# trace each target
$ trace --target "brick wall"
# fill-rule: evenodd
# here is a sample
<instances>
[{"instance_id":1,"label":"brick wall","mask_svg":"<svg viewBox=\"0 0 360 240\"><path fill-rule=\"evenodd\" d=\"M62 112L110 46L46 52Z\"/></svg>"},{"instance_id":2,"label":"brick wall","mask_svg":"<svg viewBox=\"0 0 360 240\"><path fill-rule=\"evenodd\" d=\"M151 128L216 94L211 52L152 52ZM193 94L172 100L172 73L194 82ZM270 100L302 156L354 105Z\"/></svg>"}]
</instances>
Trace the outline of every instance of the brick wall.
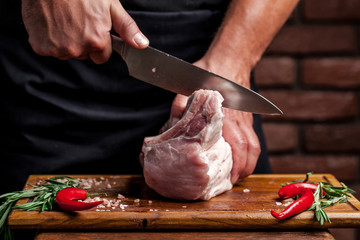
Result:
<instances>
[{"instance_id":1,"label":"brick wall","mask_svg":"<svg viewBox=\"0 0 360 240\"><path fill-rule=\"evenodd\" d=\"M275 173L304 173L310 171L317 173L331 173L358 191L357 198L360 198L360 103L360 0L302 0L286 24L277 35L267 50L265 55L255 69L255 79L262 94L277 105L285 113L281 116L263 116L265 134L268 146L272 168ZM333 231L338 239L355 239L358 235L354 229Z\"/></svg>"}]
</instances>

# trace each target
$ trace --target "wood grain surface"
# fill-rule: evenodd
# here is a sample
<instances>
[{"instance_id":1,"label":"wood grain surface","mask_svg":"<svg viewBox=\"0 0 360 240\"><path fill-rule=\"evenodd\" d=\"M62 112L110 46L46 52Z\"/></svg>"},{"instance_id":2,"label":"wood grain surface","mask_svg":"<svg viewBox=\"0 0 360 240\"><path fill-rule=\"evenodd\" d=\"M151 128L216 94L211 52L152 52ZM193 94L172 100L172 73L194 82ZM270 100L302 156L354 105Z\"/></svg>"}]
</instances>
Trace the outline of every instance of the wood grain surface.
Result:
<instances>
[{"instance_id":1,"label":"wood grain surface","mask_svg":"<svg viewBox=\"0 0 360 240\"><path fill-rule=\"evenodd\" d=\"M312 211L306 211L290 219L281 221L271 217L270 209L281 211L289 200L281 201L278 197L277 192L281 184L297 179L303 179L305 175L285 174L278 175L268 174L266 175L252 175L235 185L233 189L208 201L180 201L165 199L147 187L142 176L122 175L114 176L106 175L102 176L98 175L71 175L72 177L86 179L96 179L98 185L91 188L89 192L105 193L108 200L116 200L119 193L126 197L118 207L95 208L85 211L70 213L57 210L46 212L14 210L9 217L8 222L10 227L16 229L159 229L273 229L322 229L340 227L360 227L360 202L354 198L350 198L348 203L337 204L325 209L332 222L321 225L317 222ZM326 181L335 186L341 186L332 174L313 174L309 180L315 182ZM34 184L52 176L46 175L31 175L28 180L28 184ZM20 204L31 200L25 199L18 202Z\"/></svg>"},{"instance_id":2,"label":"wood grain surface","mask_svg":"<svg viewBox=\"0 0 360 240\"><path fill-rule=\"evenodd\" d=\"M336 239L327 231L309 231L305 232L295 231L287 231L283 232L275 231L259 231L253 232L249 231L237 232L211 232L206 232L85 232L45 232L38 235L35 240L62 240L66 239L79 240L148 240L146 239L156 240L216 240L220 239L225 240L268 240L286 240L290 239L303 240L332 240Z\"/></svg>"}]
</instances>

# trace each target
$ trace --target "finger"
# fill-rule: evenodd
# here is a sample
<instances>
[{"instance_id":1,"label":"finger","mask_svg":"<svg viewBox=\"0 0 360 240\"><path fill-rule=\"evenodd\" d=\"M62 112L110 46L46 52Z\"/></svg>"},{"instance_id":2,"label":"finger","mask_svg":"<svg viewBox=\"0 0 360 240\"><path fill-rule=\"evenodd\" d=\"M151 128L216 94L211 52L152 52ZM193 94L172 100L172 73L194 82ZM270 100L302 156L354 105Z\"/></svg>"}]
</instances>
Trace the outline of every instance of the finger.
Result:
<instances>
[{"instance_id":1,"label":"finger","mask_svg":"<svg viewBox=\"0 0 360 240\"><path fill-rule=\"evenodd\" d=\"M234 140L228 141L231 147L233 156L233 166L231 172L231 181L234 185L239 179L241 170L245 168L247 159L247 143L243 140L241 136L235 136L238 135L238 132L235 132L233 128L232 128L228 130L228 134L226 135L234 135L230 137Z\"/></svg>"},{"instance_id":2,"label":"finger","mask_svg":"<svg viewBox=\"0 0 360 240\"><path fill-rule=\"evenodd\" d=\"M231 172L231 181L233 184L237 182L240 176L240 174L241 170L245 168L247 159L247 143L244 135L241 129L239 129L235 122L230 119L226 118L225 120L224 118L223 131L223 136L225 139L230 145L232 150L233 162L233 166ZM226 111L225 113L225 117L227 115Z\"/></svg>"},{"instance_id":3,"label":"finger","mask_svg":"<svg viewBox=\"0 0 360 240\"><path fill-rule=\"evenodd\" d=\"M62 60L76 59L81 60L88 58L88 53L87 53L83 51L83 47L81 45L73 44L67 44L66 46L62 47L54 47L55 51L54 49L52 57L53 56ZM57 52L57 54L54 53L55 52Z\"/></svg>"},{"instance_id":4,"label":"finger","mask_svg":"<svg viewBox=\"0 0 360 240\"><path fill-rule=\"evenodd\" d=\"M99 51L91 51L89 54L90 59L95 63L98 64L102 64L108 61L112 53L111 40L110 34L108 34L104 36L105 38L103 48Z\"/></svg>"},{"instance_id":5,"label":"finger","mask_svg":"<svg viewBox=\"0 0 360 240\"><path fill-rule=\"evenodd\" d=\"M244 133L246 137L248 142L247 157L246 164L239 174L239 179L244 178L250 175L254 170L256 166L261 150L259 141L257 136L255 132L252 127L252 123L248 128L244 129Z\"/></svg>"},{"instance_id":6,"label":"finger","mask_svg":"<svg viewBox=\"0 0 360 240\"><path fill-rule=\"evenodd\" d=\"M147 47L149 45L149 41L142 33L135 22L122 6L118 0L112 1L110 12L112 19L112 24L114 29L120 36L125 42L134 47L139 49Z\"/></svg>"},{"instance_id":7,"label":"finger","mask_svg":"<svg viewBox=\"0 0 360 240\"><path fill-rule=\"evenodd\" d=\"M188 98L186 96L179 94L178 93L174 100L172 104L171 111L171 115L177 117L181 118L183 114L186 107L187 102Z\"/></svg>"},{"instance_id":8,"label":"finger","mask_svg":"<svg viewBox=\"0 0 360 240\"><path fill-rule=\"evenodd\" d=\"M170 126L173 126L182 116L185 110L187 103L188 97L185 96L178 93L174 100L171 107L170 120Z\"/></svg>"},{"instance_id":9,"label":"finger","mask_svg":"<svg viewBox=\"0 0 360 240\"><path fill-rule=\"evenodd\" d=\"M80 60L85 60L89 58L89 54L86 53L82 55L75 58L75 59Z\"/></svg>"}]
</instances>

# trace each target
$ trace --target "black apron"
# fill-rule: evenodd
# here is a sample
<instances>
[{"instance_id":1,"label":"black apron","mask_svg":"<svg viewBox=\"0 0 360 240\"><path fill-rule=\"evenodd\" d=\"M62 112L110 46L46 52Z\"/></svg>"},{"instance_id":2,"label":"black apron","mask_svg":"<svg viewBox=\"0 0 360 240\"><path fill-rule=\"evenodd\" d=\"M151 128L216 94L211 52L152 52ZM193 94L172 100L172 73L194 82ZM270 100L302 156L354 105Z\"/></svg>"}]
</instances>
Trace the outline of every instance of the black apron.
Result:
<instances>
[{"instance_id":1,"label":"black apron","mask_svg":"<svg viewBox=\"0 0 360 240\"><path fill-rule=\"evenodd\" d=\"M0 1L0 82L0 193L21 189L29 174L137 174L142 173L138 158L144 137L155 135L168 118L174 94L134 79L128 75L127 68L120 56L115 53L106 64L96 65L89 60L83 61L73 60L63 61L48 57L41 57L33 52L27 40L27 35L21 17L20 1ZM229 1L215 0L164 0L160 1L140 0L121 1L124 7L135 20L140 28L149 39L152 46L190 62L198 60L205 52L222 20ZM255 116L256 130L262 140L259 117ZM260 160L259 171L269 169L266 161ZM267 151L263 147L263 155Z\"/></svg>"}]
</instances>

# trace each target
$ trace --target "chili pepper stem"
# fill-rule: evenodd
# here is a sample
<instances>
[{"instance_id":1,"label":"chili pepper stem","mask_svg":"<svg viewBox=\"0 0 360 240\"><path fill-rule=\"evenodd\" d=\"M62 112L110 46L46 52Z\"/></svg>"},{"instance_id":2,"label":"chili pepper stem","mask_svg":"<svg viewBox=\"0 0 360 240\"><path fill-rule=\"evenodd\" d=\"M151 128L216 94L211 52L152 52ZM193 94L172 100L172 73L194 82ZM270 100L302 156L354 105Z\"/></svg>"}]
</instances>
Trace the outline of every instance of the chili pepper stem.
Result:
<instances>
[{"instance_id":1,"label":"chili pepper stem","mask_svg":"<svg viewBox=\"0 0 360 240\"><path fill-rule=\"evenodd\" d=\"M107 196L107 193L87 193L87 197L100 196Z\"/></svg>"}]
</instances>

